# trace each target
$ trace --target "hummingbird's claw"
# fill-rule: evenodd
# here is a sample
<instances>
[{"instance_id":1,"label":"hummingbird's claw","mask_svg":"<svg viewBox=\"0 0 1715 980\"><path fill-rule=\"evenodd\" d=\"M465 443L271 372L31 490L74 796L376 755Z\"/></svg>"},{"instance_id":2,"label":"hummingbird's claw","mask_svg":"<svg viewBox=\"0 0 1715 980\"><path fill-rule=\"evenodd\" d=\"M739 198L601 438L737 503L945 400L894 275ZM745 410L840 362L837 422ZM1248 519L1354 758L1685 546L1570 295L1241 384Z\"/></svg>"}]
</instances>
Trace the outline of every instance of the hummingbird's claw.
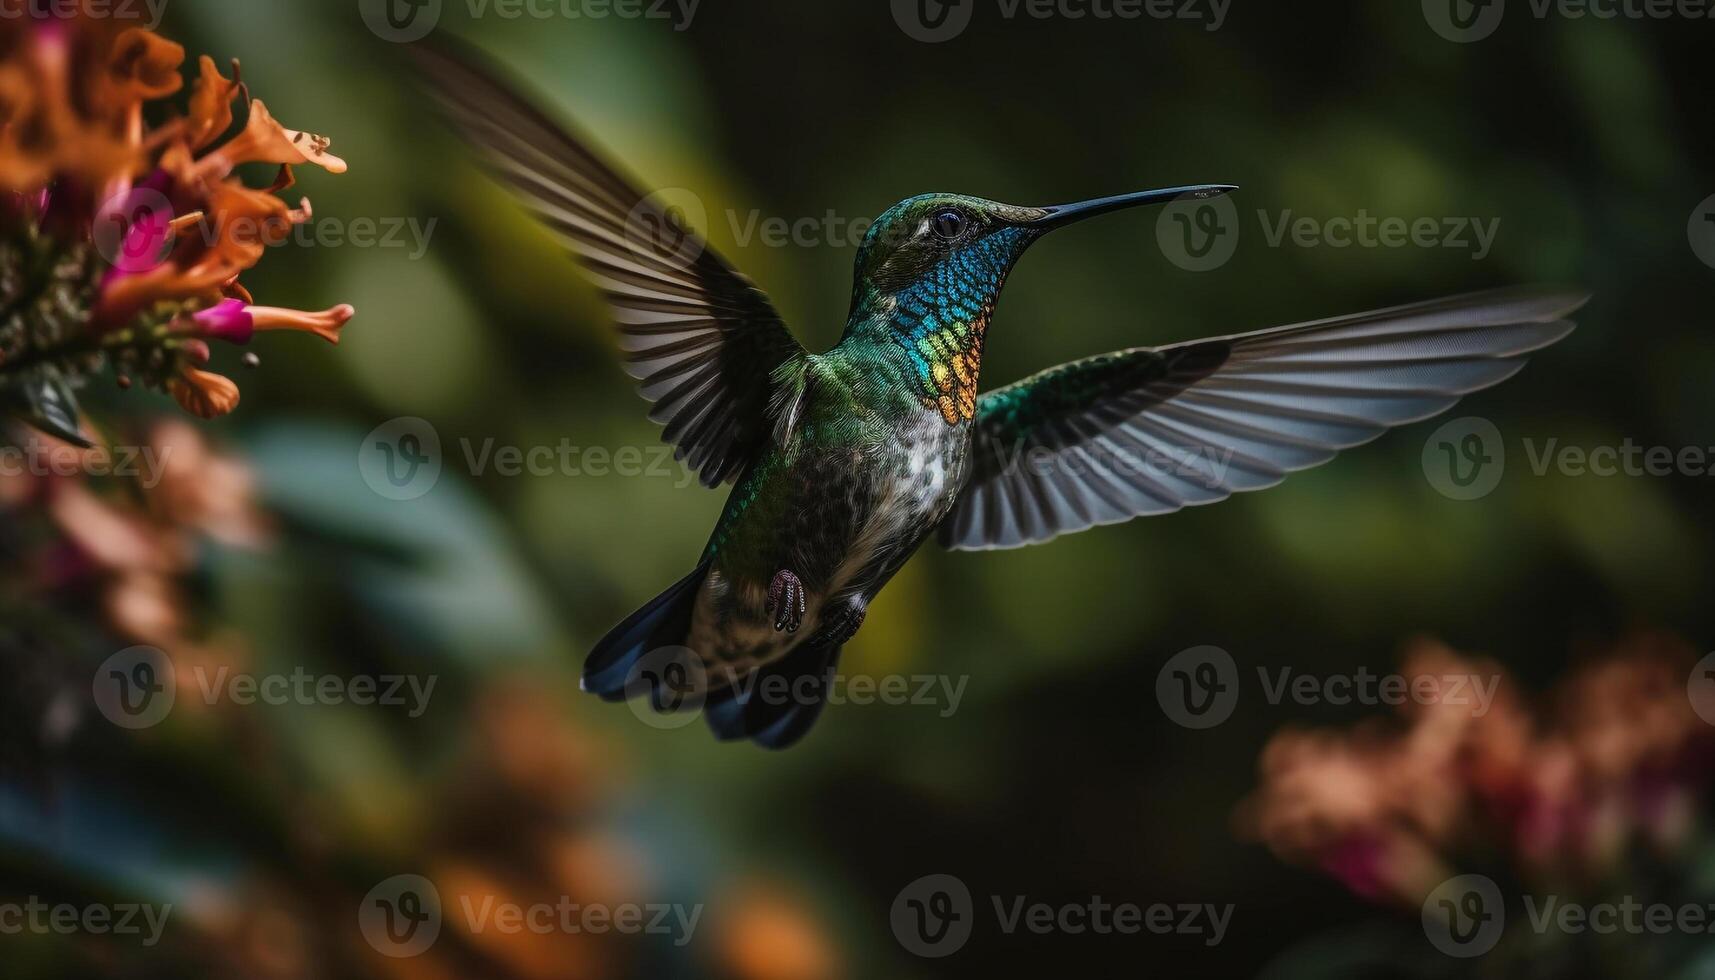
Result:
<instances>
[{"instance_id":1,"label":"hummingbird's claw","mask_svg":"<svg viewBox=\"0 0 1715 980\"><path fill-rule=\"evenodd\" d=\"M774 622L775 632L795 633L801 625L806 612L806 591L800 579L791 570L781 569L774 577L769 588L767 609Z\"/></svg>"},{"instance_id":2,"label":"hummingbird's claw","mask_svg":"<svg viewBox=\"0 0 1715 980\"><path fill-rule=\"evenodd\" d=\"M825 623L811 641L812 645L838 646L848 641L858 632L865 620L867 613L867 604L862 596L853 596L838 605L829 615Z\"/></svg>"}]
</instances>

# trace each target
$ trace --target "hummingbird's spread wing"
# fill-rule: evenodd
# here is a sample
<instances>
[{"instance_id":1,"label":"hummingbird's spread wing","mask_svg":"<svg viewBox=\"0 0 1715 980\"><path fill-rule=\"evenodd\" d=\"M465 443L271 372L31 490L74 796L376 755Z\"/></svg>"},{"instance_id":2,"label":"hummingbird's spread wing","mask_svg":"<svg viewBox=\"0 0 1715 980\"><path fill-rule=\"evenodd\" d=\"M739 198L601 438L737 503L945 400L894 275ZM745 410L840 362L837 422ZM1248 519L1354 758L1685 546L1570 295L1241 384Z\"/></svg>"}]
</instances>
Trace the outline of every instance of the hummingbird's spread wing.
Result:
<instances>
[{"instance_id":1,"label":"hummingbird's spread wing","mask_svg":"<svg viewBox=\"0 0 1715 980\"><path fill-rule=\"evenodd\" d=\"M481 151L486 165L574 255L612 304L629 372L653 407L650 418L666 425L663 436L708 487L736 477L766 440L771 372L804 350L791 336L766 296L703 242L678 216L638 189L471 55L437 46L412 45L414 58L450 122Z\"/></svg>"},{"instance_id":2,"label":"hummingbird's spread wing","mask_svg":"<svg viewBox=\"0 0 1715 980\"><path fill-rule=\"evenodd\" d=\"M1020 547L1086 528L1223 500L1232 493L1265 488L1397 426L1438 414L1468 393L1496 384L1522 369L1527 354L1564 338L1575 326L1564 318L1586 302L1586 294L1543 288L1490 292L1168 347L1120 351L1059 367L982 396L978 404L971 482L938 533L944 546L969 550Z\"/></svg>"}]
</instances>

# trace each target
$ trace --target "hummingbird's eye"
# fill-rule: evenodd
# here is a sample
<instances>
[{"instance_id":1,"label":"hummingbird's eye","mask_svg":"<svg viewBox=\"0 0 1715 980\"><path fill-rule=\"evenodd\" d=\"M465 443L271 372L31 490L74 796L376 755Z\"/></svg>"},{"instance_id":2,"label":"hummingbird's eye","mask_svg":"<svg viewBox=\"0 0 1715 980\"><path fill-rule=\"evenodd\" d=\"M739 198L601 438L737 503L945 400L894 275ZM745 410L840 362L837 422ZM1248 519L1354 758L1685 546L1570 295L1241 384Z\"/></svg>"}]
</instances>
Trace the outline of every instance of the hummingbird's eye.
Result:
<instances>
[{"instance_id":1,"label":"hummingbird's eye","mask_svg":"<svg viewBox=\"0 0 1715 980\"><path fill-rule=\"evenodd\" d=\"M947 209L939 212L931 219L930 226L935 235L944 240L953 241L963 236L970 223L969 218L962 212L956 209Z\"/></svg>"}]
</instances>

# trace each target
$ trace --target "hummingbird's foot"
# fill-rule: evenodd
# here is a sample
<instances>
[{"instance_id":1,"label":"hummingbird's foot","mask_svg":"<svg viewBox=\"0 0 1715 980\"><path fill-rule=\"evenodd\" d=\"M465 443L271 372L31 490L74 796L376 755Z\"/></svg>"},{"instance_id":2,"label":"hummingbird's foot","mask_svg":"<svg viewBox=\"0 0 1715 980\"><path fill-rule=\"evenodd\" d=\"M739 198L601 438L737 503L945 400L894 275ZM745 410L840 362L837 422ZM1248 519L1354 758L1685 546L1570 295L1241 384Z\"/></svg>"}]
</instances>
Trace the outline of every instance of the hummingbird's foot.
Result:
<instances>
[{"instance_id":1,"label":"hummingbird's foot","mask_svg":"<svg viewBox=\"0 0 1715 980\"><path fill-rule=\"evenodd\" d=\"M775 632L795 633L801 625L806 612L806 591L800 579L791 570L781 569L773 578L768 592L767 609L769 616L773 619Z\"/></svg>"},{"instance_id":2,"label":"hummingbird's foot","mask_svg":"<svg viewBox=\"0 0 1715 980\"><path fill-rule=\"evenodd\" d=\"M851 639L861 627L867 615L867 604L862 596L852 596L834 608L830 609L826 620L811 641L811 645L839 646Z\"/></svg>"}]
</instances>

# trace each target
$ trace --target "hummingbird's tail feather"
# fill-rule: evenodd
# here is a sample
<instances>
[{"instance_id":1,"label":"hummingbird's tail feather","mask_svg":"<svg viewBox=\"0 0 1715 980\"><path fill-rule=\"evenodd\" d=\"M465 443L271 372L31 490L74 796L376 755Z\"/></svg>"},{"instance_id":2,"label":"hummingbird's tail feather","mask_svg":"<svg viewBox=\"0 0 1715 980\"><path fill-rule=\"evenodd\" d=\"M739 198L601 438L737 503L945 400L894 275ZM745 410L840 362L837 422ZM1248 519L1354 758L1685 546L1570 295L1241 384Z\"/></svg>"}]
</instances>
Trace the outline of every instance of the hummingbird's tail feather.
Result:
<instances>
[{"instance_id":1,"label":"hummingbird's tail feather","mask_svg":"<svg viewBox=\"0 0 1715 980\"><path fill-rule=\"evenodd\" d=\"M628 689L638 662L648 653L663 648L683 645L688 634L697 595L711 564L705 560L696 569L614 627L595 647L586 659L581 682L582 689L609 701L623 701L639 690Z\"/></svg>"},{"instance_id":2,"label":"hummingbird's tail feather","mask_svg":"<svg viewBox=\"0 0 1715 980\"><path fill-rule=\"evenodd\" d=\"M792 746L804 737L818 719L824 705L828 688L842 648L840 644L806 644L775 664L767 666L709 696L704 706L705 718L717 739L724 742L747 738L766 749L779 750Z\"/></svg>"}]
</instances>

